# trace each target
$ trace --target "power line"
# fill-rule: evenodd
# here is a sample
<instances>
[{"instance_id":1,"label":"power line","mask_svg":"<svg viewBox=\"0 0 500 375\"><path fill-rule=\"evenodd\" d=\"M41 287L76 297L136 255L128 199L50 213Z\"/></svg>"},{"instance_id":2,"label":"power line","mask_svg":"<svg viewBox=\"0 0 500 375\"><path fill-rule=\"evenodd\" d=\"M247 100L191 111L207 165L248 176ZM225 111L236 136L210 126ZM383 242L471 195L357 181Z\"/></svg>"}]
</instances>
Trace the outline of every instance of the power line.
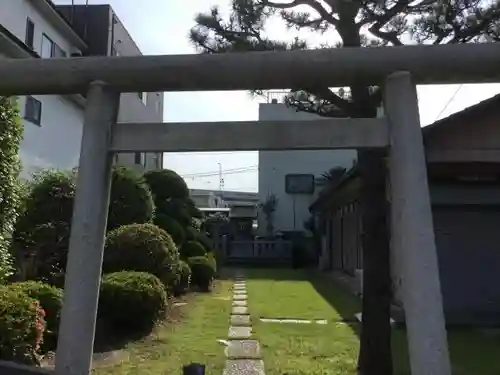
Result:
<instances>
[{"instance_id":1,"label":"power line","mask_svg":"<svg viewBox=\"0 0 500 375\"><path fill-rule=\"evenodd\" d=\"M195 179L206 178L215 177L219 175L219 173L215 173L211 174L199 175L183 176L180 176L186 179ZM253 173L258 172L258 169L246 169L248 170L234 171L224 173L224 175L231 175L245 173Z\"/></svg>"},{"instance_id":2,"label":"power line","mask_svg":"<svg viewBox=\"0 0 500 375\"><path fill-rule=\"evenodd\" d=\"M215 175L232 173L237 172L242 172L254 170L258 169L258 165L252 165L254 166L250 166L235 168L230 169L205 172L194 173L181 175L181 177L189 177L187 178L194 177L211 176Z\"/></svg>"},{"instance_id":3,"label":"power line","mask_svg":"<svg viewBox=\"0 0 500 375\"><path fill-rule=\"evenodd\" d=\"M437 121L444 112L455 98L456 96L463 86L463 84L461 84L455 91L446 104L439 113L433 122Z\"/></svg>"}]
</instances>

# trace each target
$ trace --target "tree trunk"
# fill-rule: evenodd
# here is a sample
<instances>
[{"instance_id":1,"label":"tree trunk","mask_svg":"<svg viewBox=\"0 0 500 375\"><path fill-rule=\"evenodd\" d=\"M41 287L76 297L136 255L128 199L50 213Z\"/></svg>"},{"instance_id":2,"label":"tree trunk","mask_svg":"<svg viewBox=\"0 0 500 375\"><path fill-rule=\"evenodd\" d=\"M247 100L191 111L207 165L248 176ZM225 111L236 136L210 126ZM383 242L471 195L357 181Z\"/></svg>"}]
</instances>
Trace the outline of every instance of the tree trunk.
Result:
<instances>
[{"instance_id":1,"label":"tree trunk","mask_svg":"<svg viewBox=\"0 0 500 375\"><path fill-rule=\"evenodd\" d=\"M390 272L390 256L387 223L385 150L359 150L358 155L358 162L362 181L361 196L362 228L363 270L363 290L360 350L358 361L359 375L391 375L393 370L392 365L390 313L390 306L392 294L392 288Z\"/></svg>"},{"instance_id":2,"label":"tree trunk","mask_svg":"<svg viewBox=\"0 0 500 375\"><path fill-rule=\"evenodd\" d=\"M391 327L390 322L390 307L392 295L392 289L390 269L390 256L387 221L386 186L386 151L382 149L373 149L369 150L358 150L358 165L362 183L360 198L362 225L363 288L362 313L360 348L358 363L359 375L392 375ZM356 117L374 118L377 114L377 110L370 102L370 94L367 87L351 87L353 102L356 107Z\"/></svg>"}]
</instances>

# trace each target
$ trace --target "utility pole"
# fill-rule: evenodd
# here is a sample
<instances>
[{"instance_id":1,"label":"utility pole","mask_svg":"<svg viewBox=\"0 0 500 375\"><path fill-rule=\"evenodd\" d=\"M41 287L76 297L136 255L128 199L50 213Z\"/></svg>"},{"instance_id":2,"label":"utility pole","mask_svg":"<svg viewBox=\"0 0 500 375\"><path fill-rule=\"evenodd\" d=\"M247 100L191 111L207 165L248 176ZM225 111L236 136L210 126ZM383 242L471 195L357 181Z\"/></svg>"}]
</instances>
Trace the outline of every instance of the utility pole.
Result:
<instances>
[{"instance_id":1,"label":"utility pole","mask_svg":"<svg viewBox=\"0 0 500 375\"><path fill-rule=\"evenodd\" d=\"M222 165L219 161L218 165L219 167L219 190L222 191L223 191L224 187L224 181L222 173Z\"/></svg>"}]
</instances>

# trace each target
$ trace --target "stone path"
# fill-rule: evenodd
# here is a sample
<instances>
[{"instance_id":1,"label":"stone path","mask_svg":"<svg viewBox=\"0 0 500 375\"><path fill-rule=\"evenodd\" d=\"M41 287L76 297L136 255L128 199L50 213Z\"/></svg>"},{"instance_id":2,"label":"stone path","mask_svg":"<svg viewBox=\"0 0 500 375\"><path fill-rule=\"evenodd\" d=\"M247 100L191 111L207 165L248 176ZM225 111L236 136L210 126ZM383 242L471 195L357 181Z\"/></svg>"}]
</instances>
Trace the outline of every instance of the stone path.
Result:
<instances>
[{"instance_id":1,"label":"stone path","mask_svg":"<svg viewBox=\"0 0 500 375\"><path fill-rule=\"evenodd\" d=\"M228 332L228 345L225 350L227 360L223 375L265 375L264 366L262 358L260 345L257 340L252 339L251 319L248 311L246 285L245 278L241 274L237 276L233 286L233 293L232 310L230 318L230 326Z\"/></svg>"}]
</instances>

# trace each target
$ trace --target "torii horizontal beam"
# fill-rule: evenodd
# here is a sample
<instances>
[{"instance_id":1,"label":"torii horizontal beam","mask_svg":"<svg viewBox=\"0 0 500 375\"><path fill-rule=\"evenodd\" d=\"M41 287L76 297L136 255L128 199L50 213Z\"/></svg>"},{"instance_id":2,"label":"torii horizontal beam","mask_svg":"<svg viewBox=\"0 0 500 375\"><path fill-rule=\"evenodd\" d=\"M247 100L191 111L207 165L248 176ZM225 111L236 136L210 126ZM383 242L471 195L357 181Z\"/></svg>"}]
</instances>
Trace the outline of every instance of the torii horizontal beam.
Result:
<instances>
[{"instance_id":1,"label":"torii horizontal beam","mask_svg":"<svg viewBox=\"0 0 500 375\"><path fill-rule=\"evenodd\" d=\"M479 83L500 82L500 45L496 43L480 44L438 45L418 45L395 47L320 49L314 50L180 55L117 57L87 57L44 59L0 59L0 95L55 94L70 94L85 93L90 82L98 80L105 82L122 92L201 91L267 89L305 88L318 84L330 87L348 86L354 84L372 85L381 84L388 75L396 71L409 71L416 84Z\"/></svg>"},{"instance_id":2,"label":"torii horizontal beam","mask_svg":"<svg viewBox=\"0 0 500 375\"><path fill-rule=\"evenodd\" d=\"M118 152L188 152L213 151L295 150L344 149L385 147L389 145L388 127L387 120L383 118L375 119L338 119L294 121L256 121L222 122L166 123L119 123L114 125L111 147L111 151Z\"/></svg>"}]
</instances>

